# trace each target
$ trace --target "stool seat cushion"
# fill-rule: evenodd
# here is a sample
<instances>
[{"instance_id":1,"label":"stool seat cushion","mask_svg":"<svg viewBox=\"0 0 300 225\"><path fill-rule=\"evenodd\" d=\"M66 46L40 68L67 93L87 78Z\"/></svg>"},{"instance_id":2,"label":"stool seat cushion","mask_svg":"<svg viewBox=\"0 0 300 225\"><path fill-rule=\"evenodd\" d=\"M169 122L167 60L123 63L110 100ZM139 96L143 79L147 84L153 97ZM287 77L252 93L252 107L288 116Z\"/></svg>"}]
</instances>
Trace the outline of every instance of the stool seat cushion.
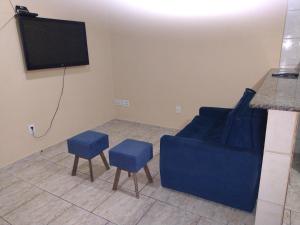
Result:
<instances>
[{"instance_id":1,"label":"stool seat cushion","mask_svg":"<svg viewBox=\"0 0 300 225\"><path fill-rule=\"evenodd\" d=\"M108 135L101 133L93 131L87 131L68 139L67 144L68 142L68 149L69 153L74 154L77 156L82 157L80 158L90 159L98 155L104 150L109 147Z\"/></svg>"},{"instance_id":2,"label":"stool seat cushion","mask_svg":"<svg viewBox=\"0 0 300 225\"><path fill-rule=\"evenodd\" d=\"M136 172L138 171L148 163L153 157L153 147L151 143L144 142L131 139L126 139L126 140L114 147L109 151L109 160L111 165L124 170L131 172Z\"/></svg>"}]
</instances>

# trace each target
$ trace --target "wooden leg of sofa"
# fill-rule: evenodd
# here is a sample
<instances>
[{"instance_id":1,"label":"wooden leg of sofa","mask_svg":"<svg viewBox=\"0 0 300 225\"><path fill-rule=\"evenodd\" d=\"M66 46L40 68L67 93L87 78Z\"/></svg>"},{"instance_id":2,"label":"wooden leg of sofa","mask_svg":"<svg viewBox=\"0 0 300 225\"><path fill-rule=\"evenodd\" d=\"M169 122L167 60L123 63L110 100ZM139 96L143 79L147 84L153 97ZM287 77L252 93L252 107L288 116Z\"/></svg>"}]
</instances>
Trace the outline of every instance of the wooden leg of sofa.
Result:
<instances>
[{"instance_id":1,"label":"wooden leg of sofa","mask_svg":"<svg viewBox=\"0 0 300 225\"><path fill-rule=\"evenodd\" d=\"M77 168L78 166L79 156L75 156L74 161L72 173L72 176L76 176Z\"/></svg>"},{"instance_id":2,"label":"wooden leg of sofa","mask_svg":"<svg viewBox=\"0 0 300 225\"><path fill-rule=\"evenodd\" d=\"M117 190L118 185L121 172L121 169L117 168L117 170L115 176L113 187L113 190Z\"/></svg>"}]
</instances>

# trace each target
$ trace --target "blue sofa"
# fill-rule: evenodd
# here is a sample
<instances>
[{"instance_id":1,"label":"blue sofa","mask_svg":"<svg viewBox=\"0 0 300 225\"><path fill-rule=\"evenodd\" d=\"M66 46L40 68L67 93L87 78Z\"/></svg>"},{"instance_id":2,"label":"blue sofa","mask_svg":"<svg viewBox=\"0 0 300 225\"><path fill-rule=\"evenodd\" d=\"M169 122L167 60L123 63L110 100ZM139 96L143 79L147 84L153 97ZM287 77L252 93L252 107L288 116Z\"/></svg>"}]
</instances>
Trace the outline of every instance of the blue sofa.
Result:
<instances>
[{"instance_id":1,"label":"blue sofa","mask_svg":"<svg viewBox=\"0 0 300 225\"><path fill-rule=\"evenodd\" d=\"M200 108L199 113L188 125L175 136L166 135L161 138L160 149L161 153L160 162L161 184L164 187L191 194L236 208L247 211L252 211L255 206L258 193L266 128L267 116L267 111L260 109L253 109L248 106L256 92L250 89L246 89L241 99L234 109L206 107Z\"/></svg>"}]
</instances>

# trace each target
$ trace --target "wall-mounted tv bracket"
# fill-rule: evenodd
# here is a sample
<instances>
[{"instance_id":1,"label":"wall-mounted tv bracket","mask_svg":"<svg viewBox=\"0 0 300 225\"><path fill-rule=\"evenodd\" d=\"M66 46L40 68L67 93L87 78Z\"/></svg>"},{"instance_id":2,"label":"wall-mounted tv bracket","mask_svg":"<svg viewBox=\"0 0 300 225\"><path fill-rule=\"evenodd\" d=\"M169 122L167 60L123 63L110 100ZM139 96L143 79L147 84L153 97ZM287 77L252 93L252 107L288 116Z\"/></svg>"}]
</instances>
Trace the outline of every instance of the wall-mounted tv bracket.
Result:
<instances>
[{"instance_id":1,"label":"wall-mounted tv bracket","mask_svg":"<svg viewBox=\"0 0 300 225\"><path fill-rule=\"evenodd\" d=\"M29 10L24 6L18 6L18 4L15 8L15 11L16 15L28 17L37 17L38 15L37 13L33 13L29 12Z\"/></svg>"}]
</instances>

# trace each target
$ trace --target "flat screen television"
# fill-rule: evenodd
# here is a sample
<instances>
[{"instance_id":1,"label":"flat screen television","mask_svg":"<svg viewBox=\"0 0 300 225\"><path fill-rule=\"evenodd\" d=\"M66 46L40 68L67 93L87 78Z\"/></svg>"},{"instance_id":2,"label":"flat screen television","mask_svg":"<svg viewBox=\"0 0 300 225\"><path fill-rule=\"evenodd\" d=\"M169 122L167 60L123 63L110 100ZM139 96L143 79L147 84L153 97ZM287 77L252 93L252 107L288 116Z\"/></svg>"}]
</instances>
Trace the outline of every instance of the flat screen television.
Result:
<instances>
[{"instance_id":1,"label":"flat screen television","mask_svg":"<svg viewBox=\"0 0 300 225\"><path fill-rule=\"evenodd\" d=\"M84 22L70 21L53 19L18 16L17 18L19 26L19 28L26 64L28 70L73 66L84 65L89 65L89 59L85 24Z\"/></svg>"}]
</instances>

